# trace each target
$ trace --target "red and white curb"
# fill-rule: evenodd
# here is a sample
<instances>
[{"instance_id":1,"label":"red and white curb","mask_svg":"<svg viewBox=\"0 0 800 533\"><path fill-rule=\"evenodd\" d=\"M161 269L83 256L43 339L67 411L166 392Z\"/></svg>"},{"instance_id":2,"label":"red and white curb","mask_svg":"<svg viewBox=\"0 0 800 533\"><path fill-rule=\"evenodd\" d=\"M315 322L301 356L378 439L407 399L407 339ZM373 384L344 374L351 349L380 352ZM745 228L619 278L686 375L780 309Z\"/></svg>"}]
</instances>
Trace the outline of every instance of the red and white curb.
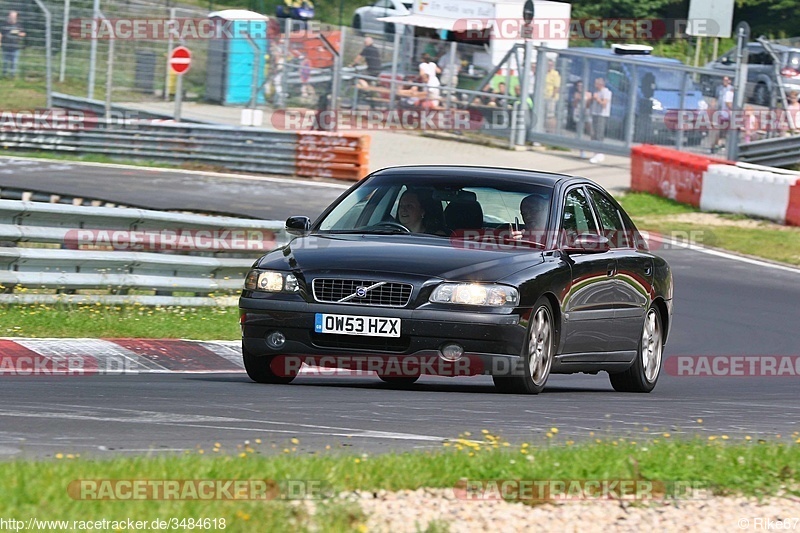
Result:
<instances>
[{"instance_id":1,"label":"red and white curb","mask_svg":"<svg viewBox=\"0 0 800 533\"><path fill-rule=\"evenodd\" d=\"M86 338L46 339L0 338L0 375L49 375L68 374L79 375L94 374L187 373L242 372L243 368L240 341L200 341L169 339L90 339Z\"/></svg>"},{"instance_id":2,"label":"red and white curb","mask_svg":"<svg viewBox=\"0 0 800 533\"><path fill-rule=\"evenodd\" d=\"M161 373L239 373L244 371L240 341L202 341L171 339L146 339L36 338L0 338L0 376L97 375L111 375ZM324 370L304 365L299 371L299 375L344 375L354 377L376 377L374 372L344 369Z\"/></svg>"}]
</instances>

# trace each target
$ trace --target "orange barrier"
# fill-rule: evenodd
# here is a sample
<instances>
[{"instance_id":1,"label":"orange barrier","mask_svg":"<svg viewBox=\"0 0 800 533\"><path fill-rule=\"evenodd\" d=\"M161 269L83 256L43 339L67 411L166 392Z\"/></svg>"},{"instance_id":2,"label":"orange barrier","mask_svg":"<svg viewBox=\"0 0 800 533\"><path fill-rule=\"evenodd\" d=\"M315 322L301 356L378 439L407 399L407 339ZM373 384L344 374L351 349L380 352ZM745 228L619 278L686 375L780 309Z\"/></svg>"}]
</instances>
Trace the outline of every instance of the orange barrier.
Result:
<instances>
[{"instance_id":1,"label":"orange barrier","mask_svg":"<svg viewBox=\"0 0 800 533\"><path fill-rule=\"evenodd\" d=\"M789 196L789 201L786 216L786 224L796 226L800 226L800 179L799 181L790 187Z\"/></svg>"},{"instance_id":2,"label":"orange barrier","mask_svg":"<svg viewBox=\"0 0 800 533\"><path fill-rule=\"evenodd\" d=\"M734 164L724 159L707 157L652 145L642 145L631 148L631 190L650 193L699 207L702 188L703 173L707 170L710 164Z\"/></svg>"},{"instance_id":3,"label":"orange barrier","mask_svg":"<svg viewBox=\"0 0 800 533\"><path fill-rule=\"evenodd\" d=\"M296 159L296 175L306 177L322 177L358 181L367 175L369 171L369 153L370 139L368 135L330 133L326 132L300 132L298 136Z\"/></svg>"}]
</instances>

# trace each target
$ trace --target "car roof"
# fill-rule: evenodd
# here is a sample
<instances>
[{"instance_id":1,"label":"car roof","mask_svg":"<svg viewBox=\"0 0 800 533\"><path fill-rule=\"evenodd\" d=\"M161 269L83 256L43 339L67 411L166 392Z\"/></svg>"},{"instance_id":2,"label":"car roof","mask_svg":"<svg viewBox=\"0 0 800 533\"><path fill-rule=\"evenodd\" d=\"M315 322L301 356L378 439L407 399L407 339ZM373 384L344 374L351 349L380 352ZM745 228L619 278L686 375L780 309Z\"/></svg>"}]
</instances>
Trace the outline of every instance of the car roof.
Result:
<instances>
[{"instance_id":1,"label":"car roof","mask_svg":"<svg viewBox=\"0 0 800 533\"><path fill-rule=\"evenodd\" d=\"M642 54L616 54L613 50L605 48L582 47L568 48L569 51L578 51L605 59L612 57L622 59L648 63L670 63L683 64L680 60L672 58Z\"/></svg>"},{"instance_id":2,"label":"car roof","mask_svg":"<svg viewBox=\"0 0 800 533\"><path fill-rule=\"evenodd\" d=\"M443 178L454 177L478 178L482 177L507 180L511 180L552 187L562 181L585 180L584 178L558 173L526 169L466 165L411 165L389 167L376 171L370 175L375 176L389 176L393 175L439 177Z\"/></svg>"}]
</instances>

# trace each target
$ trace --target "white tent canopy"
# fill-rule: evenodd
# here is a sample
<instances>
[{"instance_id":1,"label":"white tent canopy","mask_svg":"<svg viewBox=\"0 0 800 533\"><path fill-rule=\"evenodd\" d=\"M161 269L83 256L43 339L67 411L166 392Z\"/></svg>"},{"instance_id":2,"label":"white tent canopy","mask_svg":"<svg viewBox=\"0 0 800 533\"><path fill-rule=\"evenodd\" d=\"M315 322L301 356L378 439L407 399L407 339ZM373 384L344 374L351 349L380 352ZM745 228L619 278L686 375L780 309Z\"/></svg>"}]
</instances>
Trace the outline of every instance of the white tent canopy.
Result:
<instances>
[{"instance_id":1,"label":"white tent canopy","mask_svg":"<svg viewBox=\"0 0 800 533\"><path fill-rule=\"evenodd\" d=\"M381 22L394 23L441 30L454 31L456 25L459 21L459 19L420 14L412 14L408 15L403 15L378 18ZM475 30L481 30L491 25L491 19L475 19L470 21L470 29ZM478 26L483 22L483 27Z\"/></svg>"}]
</instances>

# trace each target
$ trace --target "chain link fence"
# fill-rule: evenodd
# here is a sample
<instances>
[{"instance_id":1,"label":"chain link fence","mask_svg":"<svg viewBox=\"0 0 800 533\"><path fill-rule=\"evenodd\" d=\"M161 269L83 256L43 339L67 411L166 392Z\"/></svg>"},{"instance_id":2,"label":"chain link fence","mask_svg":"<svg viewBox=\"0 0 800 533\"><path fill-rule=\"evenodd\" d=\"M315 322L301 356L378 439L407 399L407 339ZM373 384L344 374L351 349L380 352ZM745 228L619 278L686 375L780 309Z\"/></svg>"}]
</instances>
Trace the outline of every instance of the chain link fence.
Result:
<instances>
[{"instance_id":1,"label":"chain link fence","mask_svg":"<svg viewBox=\"0 0 800 533\"><path fill-rule=\"evenodd\" d=\"M468 119L467 127L446 129L449 133L489 135L510 145L535 142L593 152L627 154L633 144L650 143L701 153L721 153L732 142L749 142L798 132L797 100L791 85L786 92L790 121L774 86L765 106L753 72L768 69L751 53L745 107L735 111L724 98L735 84L735 68L693 68L678 61L650 56L619 55L608 49L578 47L565 49L536 48L529 93L523 95L523 45L515 45L500 65L493 65L487 47L481 44L442 40L430 33L395 23L388 33L370 34L352 28L266 17L245 22L235 35L203 30L210 11L199 8L171 7L152 0L101 0L96 13L93 0L41 0L51 13L53 90L106 102L106 106L131 104L168 112L177 89L176 77L167 66L170 50L181 44L192 50L192 62L182 81L184 101L274 110L294 109L355 111L432 109L461 111ZM47 75L46 15L32 0L0 0L0 17L5 25L9 12L18 11L18 24L22 31L13 105L20 108L44 106L39 90ZM800 79L800 42L796 39L778 42L783 80ZM371 45L380 66L377 70L359 59ZM436 82L422 75L424 69L434 68Z\"/></svg>"}]
</instances>

